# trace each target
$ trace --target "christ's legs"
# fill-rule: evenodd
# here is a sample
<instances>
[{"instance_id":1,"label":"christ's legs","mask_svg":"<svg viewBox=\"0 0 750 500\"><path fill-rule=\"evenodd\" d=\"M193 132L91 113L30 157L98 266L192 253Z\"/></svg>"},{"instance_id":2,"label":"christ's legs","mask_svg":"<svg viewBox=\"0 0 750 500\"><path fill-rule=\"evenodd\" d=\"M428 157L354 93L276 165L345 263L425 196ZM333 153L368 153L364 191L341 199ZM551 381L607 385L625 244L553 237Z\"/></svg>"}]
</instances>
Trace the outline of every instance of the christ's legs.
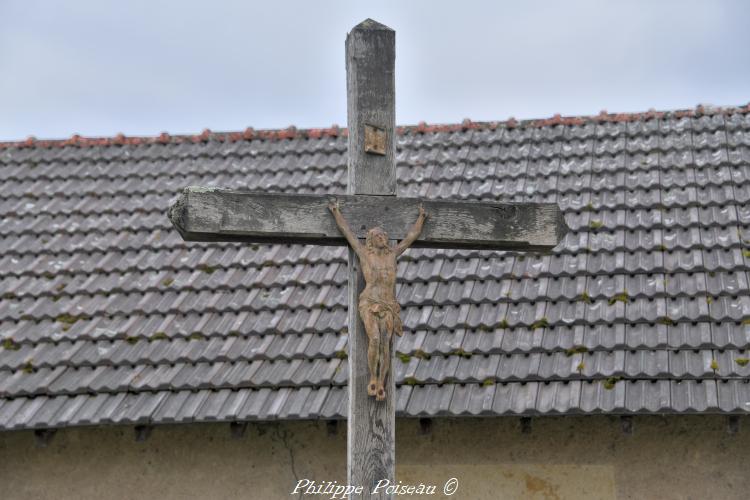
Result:
<instances>
[{"instance_id":1,"label":"christ's legs","mask_svg":"<svg viewBox=\"0 0 750 500\"><path fill-rule=\"evenodd\" d=\"M360 308L360 316L364 324L369 341L368 350L368 364L370 376L370 380L368 386L368 395L372 396L376 395L377 387L377 374L380 346L380 332L375 314L365 308Z\"/></svg>"},{"instance_id":2,"label":"christ's legs","mask_svg":"<svg viewBox=\"0 0 750 500\"><path fill-rule=\"evenodd\" d=\"M392 336L392 321L390 322L383 318L380 323L380 333L382 336L380 339L380 359L381 361L379 366L377 387L376 400L385 400L385 382L390 362L390 344Z\"/></svg>"}]
</instances>

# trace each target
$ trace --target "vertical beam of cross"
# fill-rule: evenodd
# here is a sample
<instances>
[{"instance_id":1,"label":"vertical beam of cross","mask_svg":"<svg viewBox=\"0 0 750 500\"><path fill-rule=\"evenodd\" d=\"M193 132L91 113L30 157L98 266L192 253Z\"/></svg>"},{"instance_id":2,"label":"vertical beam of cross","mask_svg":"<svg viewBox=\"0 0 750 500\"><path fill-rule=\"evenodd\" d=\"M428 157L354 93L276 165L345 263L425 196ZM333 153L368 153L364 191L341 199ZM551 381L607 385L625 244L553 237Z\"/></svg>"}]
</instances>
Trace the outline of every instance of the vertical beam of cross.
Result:
<instances>
[{"instance_id":1,"label":"vertical beam of cross","mask_svg":"<svg viewBox=\"0 0 750 500\"><path fill-rule=\"evenodd\" d=\"M353 28L346 38L346 57L349 141L348 146L348 194L396 196L395 138L395 31L369 19ZM349 352L348 400L347 473L348 485L363 486L363 495L356 498L393 498L383 491L371 496L374 486L381 480L395 481L395 386L393 373L389 371L385 387L386 396L384 401L377 401L366 393L369 376L367 359L368 339L358 313L358 298L365 284L356 254L349 248L348 340ZM392 348L390 364L392 369L394 356Z\"/></svg>"}]
</instances>

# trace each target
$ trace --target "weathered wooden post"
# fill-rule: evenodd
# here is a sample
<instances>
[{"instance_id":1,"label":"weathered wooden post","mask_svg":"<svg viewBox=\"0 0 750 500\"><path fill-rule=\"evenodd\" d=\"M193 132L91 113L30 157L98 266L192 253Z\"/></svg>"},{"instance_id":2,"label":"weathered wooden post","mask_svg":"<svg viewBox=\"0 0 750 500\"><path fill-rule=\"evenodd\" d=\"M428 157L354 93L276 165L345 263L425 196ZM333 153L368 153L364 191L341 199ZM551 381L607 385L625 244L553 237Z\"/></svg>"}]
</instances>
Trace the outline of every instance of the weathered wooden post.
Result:
<instances>
[{"instance_id":1,"label":"weathered wooden post","mask_svg":"<svg viewBox=\"0 0 750 500\"><path fill-rule=\"evenodd\" d=\"M369 19L353 28L346 38L346 56L348 115L348 195L377 195L396 197L395 142L395 31ZM348 341L349 351L347 460L349 485L363 486L363 498L392 498L383 490L371 496L374 486L381 480L395 481L395 384L393 375L387 376L385 401L377 401L368 395L368 339L357 310L358 297L364 287L364 281L359 262L353 250L349 247L348 260L349 274ZM391 366L394 355L390 348Z\"/></svg>"}]
</instances>

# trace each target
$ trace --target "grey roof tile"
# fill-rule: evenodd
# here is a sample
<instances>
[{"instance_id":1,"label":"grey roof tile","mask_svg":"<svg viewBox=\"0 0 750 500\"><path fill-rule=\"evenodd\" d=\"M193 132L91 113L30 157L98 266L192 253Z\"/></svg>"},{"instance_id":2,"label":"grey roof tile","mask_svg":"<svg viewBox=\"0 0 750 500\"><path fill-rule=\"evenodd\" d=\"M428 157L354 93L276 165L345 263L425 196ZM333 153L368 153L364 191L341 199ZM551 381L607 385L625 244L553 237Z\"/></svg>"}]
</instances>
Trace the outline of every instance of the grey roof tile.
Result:
<instances>
[{"instance_id":1,"label":"grey roof tile","mask_svg":"<svg viewBox=\"0 0 750 500\"><path fill-rule=\"evenodd\" d=\"M529 382L527 383L519 383L501 384L495 385L495 393L492 408L494 413L505 414L532 414L536 408L536 403L539 387L539 382Z\"/></svg>"},{"instance_id":2,"label":"grey roof tile","mask_svg":"<svg viewBox=\"0 0 750 500\"><path fill-rule=\"evenodd\" d=\"M439 386L434 384L430 384L425 386L416 386L412 389L408 405L405 412L411 416L433 417L442 414L447 414L450 405L454 390L453 384Z\"/></svg>"},{"instance_id":3,"label":"grey roof tile","mask_svg":"<svg viewBox=\"0 0 750 500\"><path fill-rule=\"evenodd\" d=\"M629 324L625 325L625 329L628 346L634 347L655 349L662 348L668 344L668 325L661 323L667 321L663 315L653 319L657 322Z\"/></svg>"},{"instance_id":4,"label":"grey roof tile","mask_svg":"<svg viewBox=\"0 0 750 500\"><path fill-rule=\"evenodd\" d=\"M478 416L490 415L494 413L493 404L496 393L496 385L464 384L452 386L452 396L447 406L442 407L448 409L449 413L455 415Z\"/></svg>"},{"instance_id":5,"label":"grey roof tile","mask_svg":"<svg viewBox=\"0 0 750 500\"><path fill-rule=\"evenodd\" d=\"M582 382L578 381L573 381L569 382L553 382L540 384L538 398L536 404L538 411L543 414L567 414L580 412L580 400L581 396Z\"/></svg>"},{"instance_id":6,"label":"grey roof tile","mask_svg":"<svg viewBox=\"0 0 750 500\"><path fill-rule=\"evenodd\" d=\"M582 354L569 355L563 352L557 352L555 353L547 353L540 356L540 363L538 373L539 377L546 379L556 379L567 378L578 371L583 362Z\"/></svg>"},{"instance_id":7,"label":"grey roof tile","mask_svg":"<svg viewBox=\"0 0 750 500\"><path fill-rule=\"evenodd\" d=\"M28 398L22 398L22 403L9 419L3 422L3 427L6 429L17 429L30 427L29 422L34 418L35 414L43 408L50 398L46 396L38 396L40 397Z\"/></svg>"},{"instance_id":8,"label":"grey roof tile","mask_svg":"<svg viewBox=\"0 0 750 500\"><path fill-rule=\"evenodd\" d=\"M151 416L169 394L166 392L158 392L154 393L146 392L135 394L128 394L116 411L119 423L135 424L136 423L147 423L151 421Z\"/></svg>"},{"instance_id":9,"label":"grey roof tile","mask_svg":"<svg viewBox=\"0 0 750 500\"><path fill-rule=\"evenodd\" d=\"M312 392L312 388L308 387L299 388L301 389L289 391L289 396L285 399L284 404L277 413L278 418L288 419L289 418L298 418L306 412L305 407L306 402Z\"/></svg>"},{"instance_id":10,"label":"grey roof tile","mask_svg":"<svg viewBox=\"0 0 750 500\"><path fill-rule=\"evenodd\" d=\"M0 421L3 425L3 428L10 428L10 424L14 416L26 402L26 398L16 398L12 399L2 399L3 404L0 407Z\"/></svg>"},{"instance_id":11,"label":"grey roof tile","mask_svg":"<svg viewBox=\"0 0 750 500\"><path fill-rule=\"evenodd\" d=\"M717 383L718 393L718 405L721 410L727 412L736 412L745 413L750 412L750 385L747 380L727 380Z\"/></svg>"},{"instance_id":12,"label":"grey roof tile","mask_svg":"<svg viewBox=\"0 0 750 500\"><path fill-rule=\"evenodd\" d=\"M544 336L545 328L529 328L517 327L508 330L503 337L502 344L502 349L506 352L523 352L537 350L541 347Z\"/></svg>"},{"instance_id":13,"label":"grey roof tile","mask_svg":"<svg viewBox=\"0 0 750 500\"><path fill-rule=\"evenodd\" d=\"M500 380L508 380L521 381L530 378L539 373L543 355L540 353L527 353L522 355L507 355L499 358L498 368L496 374L496 378Z\"/></svg>"},{"instance_id":14,"label":"grey roof tile","mask_svg":"<svg viewBox=\"0 0 750 500\"><path fill-rule=\"evenodd\" d=\"M710 323L683 323L685 322L667 327L668 345L674 348L706 348L714 344L713 343Z\"/></svg>"},{"instance_id":15,"label":"grey roof tile","mask_svg":"<svg viewBox=\"0 0 750 500\"><path fill-rule=\"evenodd\" d=\"M323 418L332 419L342 418L346 416L348 412L347 408L348 402L348 397L347 388L334 387L329 390L329 395L324 404L320 414Z\"/></svg>"},{"instance_id":16,"label":"grey roof tile","mask_svg":"<svg viewBox=\"0 0 750 500\"><path fill-rule=\"evenodd\" d=\"M622 413L626 411L625 402L625 397L627 382L614 382L611 386L601 381L587 381L581 385L581 392L580 407L583 412L588 413Z\"/></svg>"},{"instance_id":17,"label":"grey roof tile","mask_svg":"<svg viewBox=\"0 0 750 500\"><path fill-rule=\"evenodd\" d=\"M616 351L603 351L589 352L580 356L580 363L584 366L580 371L576 365L576 370L588 377L595 377L599 379L613 377L620 377L626 375L632 378L638 374L629 371L626 363L627 355L627 351L618 350Z\"/></svg>"},{"instance_id":18,"label":"grey roof tile","mask_svg":"<svg viewBox=\"0 0 750 500\"><path fill-rule=\"evenodd\" d=\"M663 350L640 350L632 351L625 351L625 369L628 374L638 378L647 378L651 379L668 377L670 375L668 357L668 352Z\"/></svg>"},{"instance_id":19,"label":"grey roof tile","mask_svg":"<svg viewBox=\"0 0 750 500\"><path fill-rule=\"evenodd\" d=\"M93 399L91 395L86 394L82 394L71 397L57 397L52 399L58 399L62 401L60 407L49 420L39 426L50 428L55 428L65 426L79 418L79 415L89 400Z\"/></svg>"},{"instance_id":20,"label":"grey roof tile","mask_svg":"<svg viewBox=\"0 0 750 500\"><path fill-rule=\"evenodd\" d=\"M631 412L668 412L673 410L671 403L670 381L666 380L655 380L637 380L626 382L625 403L626 409Z\"/></svg>"},{"instance_id":21,"label":"grey roof tile","mask_svg":"<svg viewBox=\"0 0 750 500\"><path fill-rule=\"evenodd\" d=\"M280 388L278 389L272 389L268 398L266 398L257 415L259 419L264 420L277 418L286 402L298 390L287 388Z\"/></svg>"},{"instance_id":22,"label":"grey roof tile","mask_svg":"<svg viewBox=\"0 0 750 500\"><path fill-rule=\"evenodd\" d=\"M671 383L671 399L673 408L679 412L715 412L719 410L717 383L713 380L697 381L684 380Z\"/></svg>"},{"instance_id":23,"label":"grey roof tile","mask_svg":"<svg viewBox=\"0 0 750 500\"><path fill-rule=\"evenodd\" d=\"M628 347L639 347L630 334L626 336L626 330L629 325L619 324L608 325L606 324L596 324L589 327L581 327L582 340L578 335L579 329L576 329L576 334L579 345L583 345L589 349L593 349L598 347L608 349ZM567 348L572 347L573 343L566 343L560 342L560 346Z\"/></svg>"}]
</instances>

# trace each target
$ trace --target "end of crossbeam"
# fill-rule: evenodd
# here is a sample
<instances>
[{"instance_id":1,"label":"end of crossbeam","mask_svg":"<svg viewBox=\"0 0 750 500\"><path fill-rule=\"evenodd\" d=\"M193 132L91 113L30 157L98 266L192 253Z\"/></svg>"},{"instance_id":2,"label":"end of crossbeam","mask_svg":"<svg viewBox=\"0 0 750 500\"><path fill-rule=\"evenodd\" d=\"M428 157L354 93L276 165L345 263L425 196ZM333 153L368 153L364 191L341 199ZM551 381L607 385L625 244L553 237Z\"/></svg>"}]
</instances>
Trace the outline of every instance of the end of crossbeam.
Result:
<instances>
[{"instance_id":1,"label":"end of crossbeam","mask_svg":"<svg viewBox=\"0 0 750 500\"><path fill-rule=\"evenodd\" d=\"M565 220L563 211L558 207L558 220L556 225L557 231L556 240L557 238L557 245L563 241L570 230L570 228L567 224Z\"/></svg>"},{"instance_id":2,"label":"end of crossbeam","mask_svg":"<svg viewBox=\"0 0 750 500\"><path fill-rule=\"evenodd\" d=\"M393 29L369 18L367 18L352 29L352 31L373 31L377 30L394 31Z\"/></svg>"},{"instance_id":3,"label":"end of crossbeam","mask_svg":"<svg viewBox=\"0 0 750 500\"><path fill-rule=\"evenodd\" d=\"M173 204L168 208L168 217L171 223L184 239L185 237L185 221L187 213L186 207L188 192L189 188L185 188Z\"/></svg>"},{"instance_id":4,"label":"end of crossbeam","mask_svg":"<svg viewBox=\"0 0 750 500\"><path fill-rule=\"evenodd\" d=\"M563 242L570 229L565 220L563 212L557 204L552 203L532 204L518 204L518 208L525 207L519 218L520 224L516 224L521 228L534 228L529 233L529 239L520 251L532 251L542 253L550 253Z\"/></svg>"},{"instance_id":5,"label":"end of crossbeam","mask_svg":"<svg viewBox=\"0 0 750 500\"><path fill-rule=\"evenodd\" d=\"M211 214L212 212L210 204L204 207L201 202L205 196L226 190L219 188L195 186L188 186L183 189L173 204L168 209L168 216L169 220L185 241L207 241L199 235L193 234L190 223L194 218L191 213L198 213L202 216ZM197 200L197 205L191 207L191 199Z\"/></svg>"}]
</instances>

